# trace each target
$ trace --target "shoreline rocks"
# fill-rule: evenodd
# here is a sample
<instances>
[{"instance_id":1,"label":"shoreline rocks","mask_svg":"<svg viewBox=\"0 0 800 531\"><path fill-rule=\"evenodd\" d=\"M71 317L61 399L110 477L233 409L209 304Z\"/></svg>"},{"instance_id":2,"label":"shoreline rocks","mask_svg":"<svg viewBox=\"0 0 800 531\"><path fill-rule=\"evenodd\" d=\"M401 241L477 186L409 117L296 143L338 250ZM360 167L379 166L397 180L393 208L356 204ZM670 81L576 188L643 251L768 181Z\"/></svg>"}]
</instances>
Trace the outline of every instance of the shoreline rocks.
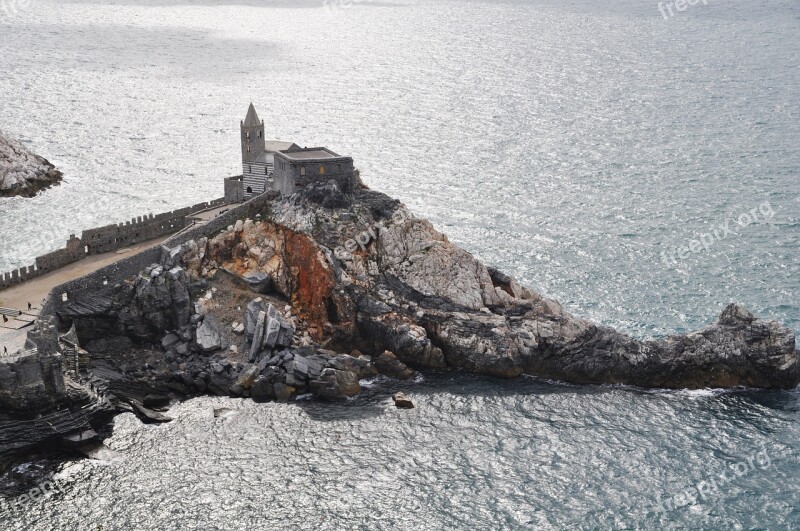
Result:
<instances>
[{"instance_id":1,"label":"shoreline rocks","mask_svg":"<svg viewBox=\"0 0 800 531\"><path fill-rule=\"evenodd\" d=\"M60 183L63 174L48 161L42 157L33 153L20 142L0 132L0 197L10 197L14 196L33 197L40 191Z\"/></svg>"}]
</instances>

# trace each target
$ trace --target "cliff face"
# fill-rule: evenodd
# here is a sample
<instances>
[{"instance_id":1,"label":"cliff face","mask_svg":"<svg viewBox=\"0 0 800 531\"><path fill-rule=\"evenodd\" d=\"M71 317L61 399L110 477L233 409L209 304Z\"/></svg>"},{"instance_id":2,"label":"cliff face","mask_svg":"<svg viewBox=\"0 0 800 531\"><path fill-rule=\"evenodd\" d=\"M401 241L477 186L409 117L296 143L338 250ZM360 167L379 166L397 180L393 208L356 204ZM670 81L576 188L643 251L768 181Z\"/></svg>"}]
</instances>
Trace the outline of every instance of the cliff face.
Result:
<instances>
[{"instance_id":1,"label":"cliff face","mask_svg":"<svg viewBox=\"0 0 800 531\"><path fill-rule=\"evenodd\" d=\"M40 191L60 182L62 175L49 161L33 153L18 141L5 135L0 130L0 196L19 196L32 197Z\"/></svg>"},{"instance_id":2,"label":"cliff face","mask_svg":"<svg viewBox=\"0 0 800 531\"><path fill-rule=\"evenodd\" d=\"M401 361L421 367L455 367L490 375L515 376L522 373L581 383L620 383L646 387L687 388L748 386L791 388L800 381L800 368L793 332L777 323L758 320L746 310L734 305L727 307L716 321L698 332L656 341L639 341L617 331L570 315L558 303L519 285L514 279L486 266L466 252L452 244L427 221L416 219L402 206L375 192L361 191L346 197L332 190L311 190L298 197L277 199L269 211L273 223L312 236L317 245L316 256L324 256L327 269L336 278L335 288L315 303L336 309L313 324L343 346L356 345L368 352L394 351ZM334 209L321 207L320 195L328 202L336 198Z\"/></svg>"},{"instance_id":3,"label":"cliff face","mask_svg":"<svg viewBox=\"0 0 800 531\"><path fill-rule=\"evenodd\" d=\"M43 408L55 406L66 394L60 355L46 356L33 354L19 356L0 365L0 403L5 411L22 411L34 404Z\"/></svg>"},{"instance_id":4,"label":"cliff face","mask_svg":"<svg viewBox=\"0 0 800 531\"><path fill-rule=\"evenodd\" d=\"M0 471L12 463L16 457L37 448L60 447L64 437L77 432L84 433L94 429L100 430L114 416L114 408L90 390L64 374L61 355L46 355L34 353L21 355L0 365L0 460ZM22 484L26 483L26 477L21 477Z\"/></svg>"}]
</instances>

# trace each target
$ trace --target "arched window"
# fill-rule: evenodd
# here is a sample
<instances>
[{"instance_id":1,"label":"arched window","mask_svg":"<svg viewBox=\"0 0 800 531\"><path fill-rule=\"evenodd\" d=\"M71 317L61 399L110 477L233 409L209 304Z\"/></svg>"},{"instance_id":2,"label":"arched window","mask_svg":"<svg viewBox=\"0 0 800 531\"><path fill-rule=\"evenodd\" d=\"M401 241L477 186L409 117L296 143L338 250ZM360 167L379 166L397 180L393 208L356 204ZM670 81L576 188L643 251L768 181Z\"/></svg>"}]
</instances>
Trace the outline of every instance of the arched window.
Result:
<instances>
[{"instance_id":1,"label":"arched window","mask_svg":"<svg viewBox=\"0 0 800 531\"><path fill-rule=\"evenodd\" d=\"M262 132L260 129L257 134L258 138L261 138L262 136Z\"/></svg>"},{"instance_id":2,"label":"arched window","mask_svg":"<svg viewBox=\"0 0 800 531\"><path fill-rule=\"evenodd\" d=\"M247 148L247 152L249 153L251 152L251 148L248 144Z\"/></svg>"},{"instance_id":3,"label":"arched window","mask_svg":"<svg viewBox=\"0 0 800 531\"><path fill-rule=\"evenodd\" d=\"M246 133L246 137L249 141L251 137L251 135L250 131L247 131Z\"/></svg>"},{"instance_id":4,"label":"arched window","mask_svg":"<svg viewBox=\"0 0 800 531\"><path fill-rule=\"evenodd\" d=\"M252 187L247 187L247 190L246 190L248 194L252 194Z\"/></svg>"}]
</instances>

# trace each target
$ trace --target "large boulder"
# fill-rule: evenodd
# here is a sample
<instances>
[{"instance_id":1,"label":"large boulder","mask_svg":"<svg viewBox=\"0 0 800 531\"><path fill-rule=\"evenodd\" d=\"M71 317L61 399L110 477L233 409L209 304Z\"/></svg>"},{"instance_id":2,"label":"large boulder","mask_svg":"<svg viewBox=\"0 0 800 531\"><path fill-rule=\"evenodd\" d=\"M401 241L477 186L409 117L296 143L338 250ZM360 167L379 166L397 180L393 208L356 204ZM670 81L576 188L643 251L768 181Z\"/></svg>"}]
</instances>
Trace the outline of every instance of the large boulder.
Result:
<instances>
[{"instance_id":1,"label":"large boulder","mask_svg":"<svg viewBox=\"0 0 800 531\"><path fill-rule=\"evenodd\" d=\"M385 351L374 360L374 364L379 373L394 378L404 380L411 379L414 375L414 371L398 360L394 353L389 351Z\"/></svg>"},{"instance_id":2,"label":"large boulder","mask_svg":"<svg viewBox=\"0 0 800 531\"><path fill-rule=\"evenodd\" d=\"M251 302L248 306L245 318L245 330L251 343L250 348L250 360L254 362L261 351L289 347L292 342L295 330L294 324L289 320L283 317L271 303L266 303L260 298Z\"/></svg>"},{"instance_id":3,"label":"large boulder","mask_svg":"<svg viewBox=\"0 0 800 531\"><path fill-rule=\"evenodd\" d=\"M248 340L252 341L258 322L259 314L263 312L266 314L269 304L261 298L256 298L249 303L246 309L245 318L245 330Z\"/></svg>"},{"instance_id":4,"label":"large boulder","mask_svg":"<svg viewBox=\"0 0 800 531\"><path fill-rule=\"evenodd\" d=\"M273 387L277 402L286 402L292 399L296 394L296 388L290 385L283 383L276 383Z\"/></svg>"},{"instance_id":5,"label":"large boulder","mask_svg":"<svg viewBox=\"0 0 800 531\"><path fill-rule=\"evenodd\" d=\"M285 382L297 388L302 388L311 380L319 377L324 368L324 361L314 356L305 356L296 352L291 361L287 362L285 366L287 374Z\"/></svg>"},{"instance_id":6,"label":"large boulder","mask_svg":"<svg viewBox=\"0 0 800 531\"><path fill-rule=\"evenodd\" d=\"M361 391L358 376L351 372L343 371L330 368L327 368L322 370L318 378L310 381L309 387L311 392L317 397L328 400L340 400L357 395Z\"/></svg>"},{"instance_id":7,"label":"large boulder","mask_svg":"<svg viewBox=\"0 0 800 531\"><path fill-rule=\"evenodd\" d=\"M197 329L195 343L204 352L214 352L223 348L223 342L219 327L215 319L212 315L206 315L200 325Z\"/></svg>"},{"instance_id":8,"label":"large boulder","mask_svg":"<svg viewBox=\"0 0 800 531\"><path fill-rule=\"evenodd\" d=\"M340 354L327 361L326 365L331 368L356 374L359 380L375 376L379 373L378 372L371 360L367 357L363 356L356 356L344 354Z\"/></svg>"}]
</instances>

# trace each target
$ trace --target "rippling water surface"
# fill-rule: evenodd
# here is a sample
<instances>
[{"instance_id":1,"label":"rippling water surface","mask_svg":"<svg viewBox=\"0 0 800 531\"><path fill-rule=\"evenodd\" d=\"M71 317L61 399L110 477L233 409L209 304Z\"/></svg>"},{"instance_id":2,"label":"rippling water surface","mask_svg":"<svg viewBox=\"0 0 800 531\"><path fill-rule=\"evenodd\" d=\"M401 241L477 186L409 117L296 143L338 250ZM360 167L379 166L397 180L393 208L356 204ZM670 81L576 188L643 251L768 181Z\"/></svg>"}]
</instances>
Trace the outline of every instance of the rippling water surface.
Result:
<instances>
[{"instance_id":1,"label":"rippling water surface","mask_svg":"<svg viewBox=\"0 0 800 531\"><path fill-rule=\"evenodd\" d=\"M220 5L209 0L63 2L0 0L0 127L57 164L65 172L65 183L33 200L0 199L0 271L24 265L83 229L221 196L221 177L238 172L238 124L251 100L265 119L268 135L353 155L367 184L401 199L470 251L563 302L571 312L647 337L702 327L732 300L800 331L800 8L794 0L702 2L664 21L655 2L409 0L335 3L244 0ZM407 413L387 406L388 384L378 384L369 395L344 405L263 405L207 398L176 407L174 424L149 428L123 415L110 442L121 458L115 463L84 462L67 467L68 487L7 525L21 529L96 528L108 529L330 527L444 528L487 527L640 527L773 528L798 526L798 393L645 393L624 389L567 387L527 380L508 382L431 376L412 390L419 408ZM654 504L765 450L772 465L736 477L717 498L657 515ZM661 258L727 224L734 231L672 263ZM211 410L224 405L238 411L226 419L214 419ZM755 208L755 222L744 227L735 222Z\"/></svg>"},{"instance_id":2,"label":"rippling water surface","mask_svg":"<svg viewBox=\"0 0 800 531\"><path fill-rule=\"evenodd\" d=\"M105 461L84 461L67 466L59 475L61 491L34 504L24 518L13 521L13 529L85 529L88 521L105 529L269 529L280 528L329 529L646 528L789 528L798 526L797 456L799 393L642 392L628 389L576 387L544 383L525 378L512 382L463 377L429 375L423 382L407 385L378 381L360 397L345 404L256 404L250 401L214 398L196 399L172 408L173 423L143 427L133 415L119 416L114 436L107 443L117 454ZM659 513L659 497L664 500L723 473L734 478L704 502ZM395 410L387 393L403 388L418 406L412 410ZM753 459L743 475L736 477L730 466ZM230 412L215 419L214 408L231 408Z\"/></svg>"}]
</instances>

